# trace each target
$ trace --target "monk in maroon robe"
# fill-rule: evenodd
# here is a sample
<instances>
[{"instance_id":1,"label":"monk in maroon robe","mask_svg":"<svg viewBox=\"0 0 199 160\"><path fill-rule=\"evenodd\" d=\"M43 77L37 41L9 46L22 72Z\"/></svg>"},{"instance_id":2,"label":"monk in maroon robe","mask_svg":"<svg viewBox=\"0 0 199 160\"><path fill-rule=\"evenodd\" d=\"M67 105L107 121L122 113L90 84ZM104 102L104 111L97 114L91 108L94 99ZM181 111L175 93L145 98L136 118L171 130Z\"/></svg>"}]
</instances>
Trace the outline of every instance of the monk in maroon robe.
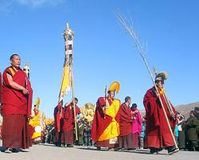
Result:
<instances>
[{"instance_id":1,"label":"monk in maroon robe","mask_svg":"<svg viewBox=\"0 0 199 160\"><path fill-rule=\"evenodd\" d=\"M176 112L173 106L171 104L171 108L169 108L168 103L171 103L170 102L166 100L165 95L163 89L164 80L166 79L164 74L161 73L156 76L155 83L159 91L157 94L155 87L152 88L147 91L144 97L144 105L146 112L146 133L145 146L146 148L150 148L150 153L158 153L163 148L168 149L168 153L171 154L177 151L177 147L176 149L175 146L174 139L172 138L172 134L169 129L168 122L167 124L166 118L163 111L163 107L164 107L167 116L169 121L169 125L170 125L172 129L174 129L176 121L175 116ZM161 98L163 105L161 106L158 96Z\"/></svg>"},{"instance_id":2,"label":"monk in maroon robe","mask_svg":"<svg viewBox=\"0 0 199 160\"><path fill-rule=\"evenodd\" d=\"M69 104L64 107L63 118L63 128L62 126L63 134L63 139L65 146L70 147L72 147L74 143L74 130L75 126L74 109L74 105L75 107L75 111L76 115L80 114L80 110L78 106L77 107L78 100L77 98L73 98L75 99ZM76 104L73 104L74 103Z\"/></svg>"},{"instance_id":3,"label":"monk in maroon robe","mask_svg":"<svg viewBox=\"0 0 199 160\"><path fill-rule=\"evenodd\" d=\"M32 103L32 91L30 82L24 71L20 68L20 56L17 54L13 54L10 58L11 63L10 67L6 68L3 74L2 100L2 108L3 124L2 131L3 147L7 148L6 149L5 152L16 152L20 148L24 149L29 148L30 145L29 140L30 140L28 124L28 117L29 119L31 112L30 114Z\"/></svg>"},{"instance_id":4,"label":"monk in maroon robe","mask_svg":"<svg viewBox=\"0 0 199 160\"><path fill-rule=\"evenodd\" d=\"M128 150L133 148L132 131L132 123L133 115L132 117L130 106L131 102L131 99L128 95L125 99L125 103L121 104L119 112L119 124L120 128L119 143L119 148L122 149L126 149Z\"/></svg>"},{"instance_id":5,"label":"monk in maroon robe","mask_svg":"<svg viewBox=\"0 0 199 160\"><path fill-rule=\"evenodd\" d=\"M55 145L57 146L61 146L62 140L62 126L63 110L63 106L62 108L63 104L63 99L62 102L61 100L55 108L54 111L54 117L55 123L54 121L55 135Z\"/></svg>"}]
</instances>

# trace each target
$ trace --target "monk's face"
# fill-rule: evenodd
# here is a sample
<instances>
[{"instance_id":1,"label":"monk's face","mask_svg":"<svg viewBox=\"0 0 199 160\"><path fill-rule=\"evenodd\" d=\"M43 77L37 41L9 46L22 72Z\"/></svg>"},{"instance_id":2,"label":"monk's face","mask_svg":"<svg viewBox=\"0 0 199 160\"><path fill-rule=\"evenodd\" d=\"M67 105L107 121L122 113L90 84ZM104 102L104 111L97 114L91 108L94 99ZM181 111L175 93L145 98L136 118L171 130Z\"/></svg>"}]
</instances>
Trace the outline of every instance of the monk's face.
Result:
<instances>
[{"instance_id":1,"label":"monk's face","mask_svg":"<svg viewBox=\"0 0 199 160\"><path fill-rule=\"evenodd\" d=\"M20 61L21 63L20 57L16 55L17 56L14 56L11 60L11 65L17 68L21 67L20 66Z\"/></svg>"},{"instance_id":2,"label":"monk's face","mask_svg":"<svg viewBox=\"0 0 199 160\"><path fill-rule=\"evenodd\" d=\"M78 101L75 100L73 101L74 105L77 105Z\"/></svg>"},{"instance_id":3,"label":"monk's face","mask_svg":"<svg viewBox=\"0 0 199 160\"><path fill-rule=\"evenodd\" d=\"M33 110L36 116L39 112L39 110L37 108L34 108Z\"/></svg>"},{"instance_id":4,"label":"monk's face","mask_svg":"<svg viewBox=\"0 0 199 160\"><path fill-rule=\"evenodd\" d=\"M158 88L162 89L164 86L164 82L162 81L157 81L156 84Z\"/></svg>"},{"instance_id":5,"label":"monk's face","mask_svg":"<svg viewBox=\"0 0 199 160\"><path fill-rule=\"evenodd\" d=\"M114 98L115 96L115 92L114 91L110 91L109 94L110 98Z\"/></svg>"},{"instance_id":6,"label":"monk's face","mask_svg":"<svg viewBox=\"0 0 199 160\"><path fill-rule=\"evenodd\" d=\"M129 106L131 103L131 97L128 101Z\"/></svg>"}]
</instances>

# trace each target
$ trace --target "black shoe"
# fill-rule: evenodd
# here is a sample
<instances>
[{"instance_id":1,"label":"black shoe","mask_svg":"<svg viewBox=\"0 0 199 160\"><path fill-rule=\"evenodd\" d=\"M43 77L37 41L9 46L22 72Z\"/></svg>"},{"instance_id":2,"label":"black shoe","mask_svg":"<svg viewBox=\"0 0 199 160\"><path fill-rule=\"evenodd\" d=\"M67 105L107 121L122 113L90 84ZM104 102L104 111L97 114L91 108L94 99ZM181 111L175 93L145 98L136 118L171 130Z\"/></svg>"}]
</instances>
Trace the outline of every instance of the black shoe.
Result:
<instances>
[{"instance_id":1,"label":"black shoe","mask_svg":"<svg viewBox=\"0 0 199 160\"><path fill-rule=\"evenodd\" d=\"M169 147L168 150L168 154L170 155L175 153L179 151L179 148L173 147Z\"/></svg>"},{"instance_id":2,"label":"black shoe","mask_svg":"<svg viewBox=\"0 0 199 160\"><path fill-rule=\"evenodd\" d=\"M101 147L97 147L97 150L101 150Z\"/></svg>"},{"instance_id":3,"label":"black shoe","mask_svg":"<svg viewBox=\"0 0 199 160\"><path fill-rule=\"evenodd\" d=\"M67 147L73 147L73 145L71 144L67 144Z\"/></svg>"},{"instance_id":4,"label":"black shoe","mask_svg":"<svg viewBox=\"0 0 199 160\"><path fill-rule=\"evenodd\" d=\"M119 151L120 148L114 148L114 151Z\"/></svg>"},{"instance_id":5,"label":"black shoe","mask_svg":"<svg viewBox=\"0 0 199 160\"><path fill-rule=\"evenodd\" d=\"M151 148L150 150L150 154L158 154L159 150L158 148Z\"/></svg>"},{"instance_id":6,"label":"black shoe","mask_svg":"<svg viewBox=\"0 0 199 160\"><path fill-rule=\"evenodd\" d=\"M12 153L18 153L19 151L19 149L15 148L13 148L11 149Z\"/></svg>"},{"instance_id":7,"label":"black shoe","mask_svg":"<svg viewBox=\"0 0 199 160\"><path fill-rule=\"evenodd\" d=\"M163 150L163 149L164 148L160 148L156 150L159 152Z\"/></svg>"},{"instance_id":8,"label":"black shoe","mask_svg":"<svg viewBox=\"0 0 199 160\"><path fill-rule=\"evenodd\" d=\"M0 152L8 153L12 153L11 148L5 148L5 149Z\"/></svg>"}]
</instances>

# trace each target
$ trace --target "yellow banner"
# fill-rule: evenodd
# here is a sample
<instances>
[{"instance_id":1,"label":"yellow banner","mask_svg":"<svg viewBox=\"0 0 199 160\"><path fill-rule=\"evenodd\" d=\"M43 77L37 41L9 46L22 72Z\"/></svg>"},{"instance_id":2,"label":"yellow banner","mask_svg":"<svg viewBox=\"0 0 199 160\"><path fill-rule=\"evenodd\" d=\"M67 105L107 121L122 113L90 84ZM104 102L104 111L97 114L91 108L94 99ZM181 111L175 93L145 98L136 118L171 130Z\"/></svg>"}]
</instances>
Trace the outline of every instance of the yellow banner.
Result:
<instances>
[{"instance_id":1,"label":"yellow banner","mask_svg":"<svg viewBox=\"0 0 199 160\"><path fill-rule=\"evenodd\" d=\"M64 68L63 73L61 86L60 91L59 100L61 101L68 91L70 91L72 83L71 70L69 66L70 65L65 65Z\"/></svg>"}]
</instances>

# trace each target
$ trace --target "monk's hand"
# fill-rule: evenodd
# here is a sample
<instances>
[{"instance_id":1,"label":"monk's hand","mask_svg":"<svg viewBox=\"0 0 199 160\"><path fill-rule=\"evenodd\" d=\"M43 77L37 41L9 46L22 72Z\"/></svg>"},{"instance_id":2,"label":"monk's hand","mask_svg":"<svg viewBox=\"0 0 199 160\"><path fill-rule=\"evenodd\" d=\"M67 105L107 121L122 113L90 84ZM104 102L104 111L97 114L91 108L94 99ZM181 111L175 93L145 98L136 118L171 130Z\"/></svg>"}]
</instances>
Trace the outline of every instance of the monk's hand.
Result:
<instances>
[{"instance_id":1,"label":"monk's hand","mask_svg":"<svg viewBox=\"0 0 199 160\"><path fill-rule=\"evenodd\" d=\"M28 91L25 87L22 91L24 95L28 95Z\"/></svg>"}]
</instances>

